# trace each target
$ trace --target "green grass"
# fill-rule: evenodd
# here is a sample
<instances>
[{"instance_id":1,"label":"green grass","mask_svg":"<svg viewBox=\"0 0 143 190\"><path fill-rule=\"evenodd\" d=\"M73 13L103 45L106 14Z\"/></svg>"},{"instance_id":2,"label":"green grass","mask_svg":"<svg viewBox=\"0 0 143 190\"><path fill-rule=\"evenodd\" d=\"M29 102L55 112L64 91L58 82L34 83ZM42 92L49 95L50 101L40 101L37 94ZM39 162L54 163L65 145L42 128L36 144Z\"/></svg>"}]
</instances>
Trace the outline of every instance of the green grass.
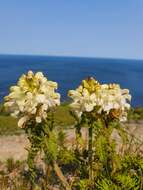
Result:
<instances>
[{"instance_id":1,"label":"green grass","mask_svg":"<svg viewBox=\"0 0 143 190\"><path fill-rule=\"evenodd\" d=\"M13 118L10 116L5 116L1 115L0 118L0 135L9 135L18 134L22 132L22 130L20 130L17 126L17 119Z\"/></svg>"},{"instance_id":2,"label":"green grass","mask_svg":"<svg viewBox=\"0 0 143 190\"><path fill-rule=\"evenodd\" d=\"M70 114L70 108L68 103L63 103L62 105L57 108L54 115L55 121L55 122L57 125L66 126L73 125L75 121L74 119Z\"/></svg>"},{"instance_id":3,"label":"green grass","mask_svg":"<svg viewBox=\"0 0 143 190\"><path fill-rule=\"evenodd\" d=\"M19 129L17 125L17 119L10 116L5 112L2 105L0 105L0 135L10 135L19 134L23 132L23 130ZM69 112L70 110L68 103L63 103L62 105L56 108L54 115L55 121L55 125L66 126L64 127L73 125L75 121L73 117L71 116Z\"/></svg>"},{"instance_id":4,"label":"green grass","mask_svg":"<svg viewBox=\"0 0 143 190\"><path fill-rule=\"evenodd\" d=\"M128 120L135 120L133 121L143 120L143 107L140 107L136 108L131 108L128 114Z\"/></svg>"}]
</instances>

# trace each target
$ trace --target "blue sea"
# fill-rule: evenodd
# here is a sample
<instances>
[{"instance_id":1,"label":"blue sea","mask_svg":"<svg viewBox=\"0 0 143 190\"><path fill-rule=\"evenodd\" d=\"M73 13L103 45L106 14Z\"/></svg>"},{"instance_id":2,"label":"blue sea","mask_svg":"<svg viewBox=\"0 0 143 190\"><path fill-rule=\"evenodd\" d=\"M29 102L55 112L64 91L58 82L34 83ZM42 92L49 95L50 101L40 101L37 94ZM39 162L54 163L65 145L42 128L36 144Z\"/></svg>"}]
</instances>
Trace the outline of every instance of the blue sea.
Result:
<instances>
[{"instance_id":1,"label":"blue sea","mask_svg":"<svg viewBox=\"0 0 143 190\"><path fill-rule=\"evenodd\" d=\"M132 96L132 106L143 106L143 60L134 60L114 59L92 58L83 58L69 57L47 56L34 56L12 55L0 55L0 100L2 103L4 95L7 95L10 86L16 84L18 79L21 75L29 70L37 71L41 71L47 76L49 80L57 81L59 85L59 91L62 96L62 101L67 100L67 90L76 88L79 85L81 80L89 76L93 76L102 83L119 83L122 88L128 88Z\"/></svg>"}]
</instances>

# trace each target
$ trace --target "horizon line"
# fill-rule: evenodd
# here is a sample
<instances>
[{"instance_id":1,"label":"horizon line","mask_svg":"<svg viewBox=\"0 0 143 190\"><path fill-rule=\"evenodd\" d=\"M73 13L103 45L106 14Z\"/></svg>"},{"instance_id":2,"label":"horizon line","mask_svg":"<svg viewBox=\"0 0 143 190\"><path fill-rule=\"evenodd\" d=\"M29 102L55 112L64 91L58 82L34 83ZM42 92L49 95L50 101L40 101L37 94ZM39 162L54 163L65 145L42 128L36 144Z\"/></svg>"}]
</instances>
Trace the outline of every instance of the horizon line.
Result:
<instances>
[{"instance_id":1,"label":"horizon line","mask_svg":"<svg viewBox=\"0 0 143 190\"><path fill-rule=\"evenodd\" d=\"M25 53L27 54L19 53L0 53L0 56L29 56L33 57L31 56L40 57L56 57L63 58L61 57L66 58L74 58L89 59L107 59L122 60L132 60L139 61L143 61L143 58L132 58L116 57L109 57L111 56L107 57L109 56L105 57L107 56L103 57L97 56L98 57L94 56L80 56L74 55L76 56L72 55L55 55L49 54L51 55L45 54L38 54L32 53L34 54L30 53Z\"/></svg>"}]
</instances>

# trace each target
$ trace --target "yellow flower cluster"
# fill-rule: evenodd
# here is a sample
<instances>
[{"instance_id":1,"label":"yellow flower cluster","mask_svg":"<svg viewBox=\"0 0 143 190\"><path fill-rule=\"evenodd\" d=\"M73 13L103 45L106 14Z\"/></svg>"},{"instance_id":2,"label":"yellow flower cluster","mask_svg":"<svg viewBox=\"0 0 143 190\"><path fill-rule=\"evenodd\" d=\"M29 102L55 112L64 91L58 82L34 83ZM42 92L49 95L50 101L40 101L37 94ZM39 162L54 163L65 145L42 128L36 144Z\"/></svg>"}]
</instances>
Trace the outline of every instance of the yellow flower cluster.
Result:
<instances>
[{"instance_id":1,"label":"yellow flower cluster","mask_svg":"<svg viewBox=\"0 0 143 190\"><path fill-rule=\"evenodd\" d=\"M12 113L11 115L16 117L20 115L20 121L19 119L18 126L20 127L24 127L27 121L34 118L37 123L41 123L47 116L47 111L52 107L56 106L60 104L60 94L55 92L57 88L57 83L52 81L48 81L46 77L45 78L42 72L38 72L34 74L31 70L26 75L22 75L19 80L17 84L17 86L12 86L10 89L10 93L9 95L5 97L5 107L8 107L9 109Z\"/></svg>"},{"instance_id":2,"label":"yellow flower cluster","mask_svg":"<svg viewBox=\"0 0 143 190\"><path fill-rule=\"evenodd\" d=\"M68 94L73 100L73 103L71 103L71 106L79 117L81 116L83 112L90 112L94 110L96 108L98 114L104 114L102 113L109 115L113 118L119 119L121 121L125 121L127 117L127 111L130 107L129 101L131 100L131 96L128 89L121 89L119 85L117 84L100 84L93 78L89 78L87 79L82 81L82 84L75 90L70 90Z\"/></svg>"}]
</instances>

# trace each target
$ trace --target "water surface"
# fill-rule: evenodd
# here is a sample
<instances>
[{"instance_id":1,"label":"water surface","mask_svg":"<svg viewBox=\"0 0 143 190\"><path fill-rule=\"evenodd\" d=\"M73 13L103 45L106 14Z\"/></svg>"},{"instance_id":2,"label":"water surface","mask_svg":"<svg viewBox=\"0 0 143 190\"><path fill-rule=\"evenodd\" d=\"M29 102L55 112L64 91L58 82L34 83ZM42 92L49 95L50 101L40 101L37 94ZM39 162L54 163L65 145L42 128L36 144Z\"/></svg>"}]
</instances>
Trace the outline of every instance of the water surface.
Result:
<instances>
[{"instance_id":1,"label":"water surface","mask_svg":"<svg viewBox=\"0 0 143 190\"><path fill-rule=\"evenodd\" d=\"M105 83L118 83L124 88L128 88L133 96L132 101L132 106L143 106L143 61L135 60L112 59L90 58L82 58L66 57L44 56L33 56L11 55L0 55L0 102L7 93L10 86L15 84L20 75L30 70L37 71L41 71L51 80L57 81L59 84L59 91L62 96L62 100L67 100L67 92L69 89L73 89L77 87L81 80L89 76L93 76L97 78L100 82Z\"/></svg>"}]
</instances>

